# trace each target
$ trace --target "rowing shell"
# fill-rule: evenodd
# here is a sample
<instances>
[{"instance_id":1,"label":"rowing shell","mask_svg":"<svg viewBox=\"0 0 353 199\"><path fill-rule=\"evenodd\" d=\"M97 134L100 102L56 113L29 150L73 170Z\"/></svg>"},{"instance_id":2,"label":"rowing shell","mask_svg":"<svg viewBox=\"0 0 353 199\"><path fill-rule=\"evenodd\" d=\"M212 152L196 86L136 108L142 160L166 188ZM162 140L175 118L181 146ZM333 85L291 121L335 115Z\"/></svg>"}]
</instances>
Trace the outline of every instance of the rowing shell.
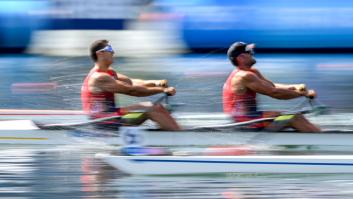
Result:
<instances>
[{"instance_id":1,"label":"rowing shell","mask_svg":"<svg viewBox=\"0 0 353 199\"><path fill-rule=\"evenodd\" d=\"M95 143L96 144L104 144L115 145L121 143L121 139L116 133L112 133L91 131L83 131L79 129L72 128L71 130L44 130L39 128L33 121L29 120L10 120L8 121L0 121L0 144L8 144L43 145L61 145L84 144L86 145Z\"/></svg>"},{"instance_id":2,"label":"rowing shell","mask_svg":"<svg viewBox=\"0 0 353 199\"><path fill-rule=\"evenodd\" d=\"M353 146L353 132L349 131L345 132L315 133L279 132L243 132L239 131L231 132L214 132L210 131L206 132L180 131L182 132L154 131L150 131L139 128L121 128L120 131L112 132L100 131L92 129L87 129L75 128L60 130L45 130L41 129L34 123L30 120L11 120L9 121L0 121L0 144L53 144L57 145L68 144L72 144L82 140L89 140L103 143L111 145L128 145L161 146L224 146L244 144L291 145L324 145L347 146Z\"/></svg>"},{"instance_id":3,"label":"rowing shell","mask_svg":"<svg viewBox=\"0 0 353 199\"><path fill-rule=\"evenodd\" d=\"M353 156L349 155L344 156L332 155L292 156L116 156L104 154L97 154L96 156L112 166L128 174L139 175L167 175L190 174L205 174L228 173L311 173L353 173Z\"/></svg>"}]
</instances>

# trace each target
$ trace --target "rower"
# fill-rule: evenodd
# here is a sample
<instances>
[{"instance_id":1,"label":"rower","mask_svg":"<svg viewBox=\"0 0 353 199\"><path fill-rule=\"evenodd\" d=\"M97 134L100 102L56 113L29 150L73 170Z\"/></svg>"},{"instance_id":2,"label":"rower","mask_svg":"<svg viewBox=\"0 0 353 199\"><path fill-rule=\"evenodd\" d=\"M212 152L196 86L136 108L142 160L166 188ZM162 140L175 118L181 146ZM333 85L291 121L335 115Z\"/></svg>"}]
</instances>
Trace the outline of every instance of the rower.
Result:
<instances>
[{"instance_id":1,"label":"rower","mask_svg":"<svg viewBox=\"0 0 353 199\"><path fill-rule=\"evenodd\" d=\"M223 108L224 112L231 115L235 122L239 122L250 121L255 119L271 117L277 117L274 121L281 122L281 125L274 125L277 123L265 122L255 123L248 126L248 128L255 129L261 129L274 130L278 131L290 127L302 132L320 132L321 130L305 118L302 114L298 114L282 116L280 112L268 111L258 111L257 106L256 97L257 93L269 96L278 99L291 99L301 97L303 96L311 98L316 97L316 92L313 90L307 90L304 84L295 84L291 85L274 83L266 78L253 66L256 62L255 58L253 57L255 44L247 44L243 42L235 42L229 47L227 54L230 61L236 68L232 72L227 79L223 87Z\"/></svg>"},{"instance_id":2,"label":"rower","mask_svg":"<svg viewBox=\"0 0 353 199\"><path fill-rule=\"evenodd\" d=\"M133 79L127 76L117 72L111 67L113 60L114 50L107 40L97 40L90 46L90 55L95 64L85 79L81 91L81 98L83 105L83 110L89 115L90 119L102 118L116 116L120 116L122 117L114 121L105 121L97 124L99 128L117 129L121 125L141 125L145 120L150 119L158 124L162 130L176 131L181 129L166 109L162 105L149 102L145 102L124 107L116 107L116 101L115 94L123 94L138 97L156 95L154 94L164 93L168 95L175 95L176 91L174 87L169 87L167 80L151 80ZM132 112L138 110L143 110L143 112L135 113Z\"/></svg>"}]
</instances>

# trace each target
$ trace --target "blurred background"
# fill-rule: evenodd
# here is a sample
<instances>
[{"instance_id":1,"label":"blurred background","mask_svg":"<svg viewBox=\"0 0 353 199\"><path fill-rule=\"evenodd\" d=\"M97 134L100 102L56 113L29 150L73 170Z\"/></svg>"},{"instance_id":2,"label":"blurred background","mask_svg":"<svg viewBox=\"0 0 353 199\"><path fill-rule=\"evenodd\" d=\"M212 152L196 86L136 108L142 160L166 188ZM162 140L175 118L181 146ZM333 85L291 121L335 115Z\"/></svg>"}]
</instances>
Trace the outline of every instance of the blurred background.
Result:
<instances>
[{"instance_id":1,"label":"blurred background","mask_svg":"<svg viewBox=\"0 0 353 199\"><path fill-rule=\"evenodd\" d=\"M267 77L277 83L304 83L318 92L318 101L327 106L340 117L329 115L325 121L318 117L315 122L351 125L353 108L353 0L152 0L0 0L0 109L50 109L81 110L80 91L83 80L93 64L89 57L88 49L93 40L108 39L116 52L113 67L118 71L131 77L147 79L168 79L170 85L176 87L177 93L169 102L179 105L174 114L187 112L193 114L201 113L212 116L222 111L222 86L233 67L226 56L227 49L234 41L240 41L256 43L256 66ZM179 176L161 177L127 176L94 158L97 149L87 150L96 145L87 141L87 146L56 146L49 150L35 150L27 147L2 145L0 156L0 197L9 198L106 198L331 198L352 198L352 175L269 175L255 174L196 177ZM260 110L291 110L306 99L277 100L259 95ZM120 106L146 100L118 95ZM294 154L301 154L301 150L311 149L315 152L315 145L304 148L293 149ZM255 136L255 144L267 138ZM117 150L106 146L105 150ZM3 113L3 120L9 117Z\"/></svg>"},{"instance_id":2,"label":"blurred background","mask_svg":"<svg viewBox=\"0 0 353 199\"><path fill-rule=\"evenodd\" d=\"M70 109L81 109L79 95L82 81L92 64L88 56L88 46L97 39L108 39L117 52L114 68L132 77L152 79L157 78L167 78L179 93L173 99L183 104L182 111L221 111L221 100L220 96L223 83L229 73L233 68L228 61L225 52L232 42L239 41L256 43L257 67L267 76L275 82L284 83L304 83L318 91L321 100L338 111L352 111L353 83L353 75L353 0L322 0L318 1L292 0L156 0L106 0L98 2L94 0L1 0L0 5L0 64L1 72L0 96L1 108ZM264 109L287 109L294 102L279 102L261 96L260 105ZM136 101L129 98L121 99L122 103Z\"/></svg>"}]
</instances>

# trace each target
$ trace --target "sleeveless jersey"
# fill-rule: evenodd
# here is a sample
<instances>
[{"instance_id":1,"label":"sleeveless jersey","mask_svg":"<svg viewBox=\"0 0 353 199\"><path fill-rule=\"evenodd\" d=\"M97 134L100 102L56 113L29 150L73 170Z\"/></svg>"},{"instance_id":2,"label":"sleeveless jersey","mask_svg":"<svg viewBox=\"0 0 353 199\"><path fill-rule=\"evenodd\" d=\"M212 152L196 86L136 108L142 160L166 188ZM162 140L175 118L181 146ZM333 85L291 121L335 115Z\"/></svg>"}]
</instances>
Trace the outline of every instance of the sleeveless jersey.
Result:
<instances>
[{"instance_id":1,"label":"sleeveless jersey","mask_svg":"<svg viewBox=\"0 0 353 199\"><path fill-rule=\"evenodd\" d=\"M236 122L241 122L250 120L258 118L262 116L262 113L257 111L256 92L253 91L249 89L244 93L242 94L237 94L236 92L232 91L232 87L231 82L232 80L239 70L236 69L230 74L223 87L223 109L225 113L229 114L233 117Z\"/></svg>"},{"instance_id":2,"label":"sleeveless jersey","mask_svg":"<svg viewBox=\"0 0 353 199\"><path fill-rule=\"evenodd\" d=\"M81 98L83 109L92 119L111 116L122 115L120 111L120 109L116 108L115 99L114 93L110 92L103 91L99 92L91 92L89 89L88 83L91 77L94 73L106 73L108 74L115 79L117 79L117 75L115 71L113 70L103 71L105 72L95 69L97 70L91 70L90 72L85 79L83 85L81 89Z\"/></svg>"}]
</instances>

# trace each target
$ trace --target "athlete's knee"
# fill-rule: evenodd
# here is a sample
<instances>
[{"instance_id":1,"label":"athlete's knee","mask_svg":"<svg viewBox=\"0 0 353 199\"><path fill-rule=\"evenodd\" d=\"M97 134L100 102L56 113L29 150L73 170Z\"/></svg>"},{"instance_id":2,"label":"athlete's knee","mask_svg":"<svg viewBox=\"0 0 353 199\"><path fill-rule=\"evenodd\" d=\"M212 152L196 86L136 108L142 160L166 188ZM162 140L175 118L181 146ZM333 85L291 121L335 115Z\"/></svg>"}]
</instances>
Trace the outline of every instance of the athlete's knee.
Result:
<instances>
[{"instance_id":1,"label":"athlete's knee","mask_svg":"<svg viewBox=\"0 0 353 199\"><path fill-rule=\"evenodd\" d=\"M296 120L304 120L305 118L303 114L299 113L297 114L295 114L293 119Z\"/></svg>"},{"instance_id":2,"label":"athlete's knee","mask_svg":"<svg viewBox=\"0 0 353 199\"><path fill-rule=\"evenodd\" d=\"M291 125L303 125L308 123L308 121L303 114L295 114L293 118L290 122Z\"/></svg>"},{"instance_id":3,"label":"athlete's knee","mask_svg":"<svg viewBox=\"0 0 353 199\"><path fill-rule=\"evenodd\" d=\"M152 102L147 101L145 102L140 102L139 105L145 108L153 108L153 106L154 106Z\"/></svg>"},{"instance_id":4,"label":"athlete's knee","mask_svg":"<svg viewBox=\"0 0 353 199\"><path fill-rule=\"evenodd\" d=\"M281 115L281 113L280 112L272 111L265 111L262 113L262 117L266 117L264 118L269 117L276 117Z\"/></svg>"},{"instance_id":5,"label":"athlete's knee","mask_svg":"<svg viewBox=\"0 0 353 199\"><path fill-rule=\"evenodd\" d=\"M161 104L157 104L153 106L154 111L160 112L164 112L165 110L165 109Z\"/></svg>"},{"instance_id":6,"label":"athlete's knee","mask_svg":"<svg viewBox=\"0 0 353 199\"><path fill-rule=\"evenodd\" d=\"M162 111L163 111L163 106L157 104L155 105L151 104L153 105L147 109L147 113L151 114L154 113L158 113Z\"/></svg>"}]
</instances>

